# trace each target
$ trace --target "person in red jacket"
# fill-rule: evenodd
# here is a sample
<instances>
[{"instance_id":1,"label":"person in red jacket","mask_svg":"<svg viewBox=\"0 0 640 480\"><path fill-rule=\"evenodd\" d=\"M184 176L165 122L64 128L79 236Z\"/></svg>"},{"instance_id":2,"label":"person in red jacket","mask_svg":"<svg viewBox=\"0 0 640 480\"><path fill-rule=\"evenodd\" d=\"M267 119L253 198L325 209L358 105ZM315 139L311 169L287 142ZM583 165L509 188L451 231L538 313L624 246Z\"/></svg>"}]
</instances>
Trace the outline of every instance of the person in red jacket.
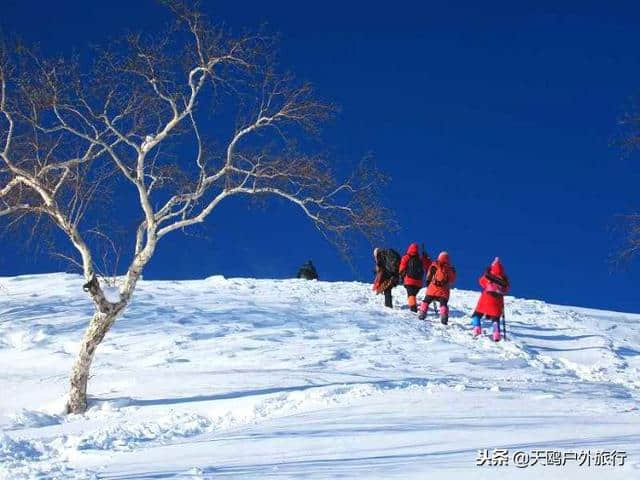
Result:
<instances>
[{"instance_id":1,"label":"person in red jacket","mask_svg":"<svg viewBox=\"0 0 640 480\"><path fill-rule=\"evenodd\" d=\"M450 291L451 285L456 281L456 273L455 269L451 264L449 255L446 251L442 251L438 256L436 261L431 264L427 271L427 275L426 279L427 287L426 295L420 306L419 320L425 320L430 303L436 301L440 304L440 319L442 324L447 325L448 321L448 302L450 295Z\"/></svg>"},{"instance_id":2,"label":"person in red jacket","mask_svg":"<svg viewBox=\"0 0 640 480\"><path fill-rule=\"evenodd\" d=\"M408 304L411 311L418 312L416 296L423 285L424 272L430 267L431 261L425 252L420 257L418 243L412 243L408 248L406 254L402 257L399 268L400 276L404 278L404 285L407 291L408 299Z\"/></svg>"},{"instance_id":3,"label":"person in red jacket","mask_svg":"<svg viewBox=\"0 0 640 480\"><path fill-rule=\"evenodd\" d=\"M479 283L483 290L475 310L472 317L473 332L475 336L482 334L481 323L482 316L484 316L493 322L493 340L497 342L501 339L500 332L500 326L499 322L504 310L504 296L509 291L510 283L500 260L497 256L491 265L479 279Z\"/></svg>"}]
</instances>

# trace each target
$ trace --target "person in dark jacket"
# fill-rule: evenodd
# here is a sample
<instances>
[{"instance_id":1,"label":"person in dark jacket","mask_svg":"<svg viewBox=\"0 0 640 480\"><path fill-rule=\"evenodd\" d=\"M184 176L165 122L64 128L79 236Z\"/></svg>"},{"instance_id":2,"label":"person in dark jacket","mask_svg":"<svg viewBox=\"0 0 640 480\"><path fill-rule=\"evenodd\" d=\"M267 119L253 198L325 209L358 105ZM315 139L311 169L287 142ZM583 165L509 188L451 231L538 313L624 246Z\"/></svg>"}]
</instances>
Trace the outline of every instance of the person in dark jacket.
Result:
<instances>
[{"instance_id":1,"label":"person in dark jacket","mask_svg":"<svg viewBox=\"0 0 640 480\"><path fill-rule=\"evenodd\" d=\"M301 266L296 277L300 279L313 280L318 280L318 275L316 269L311 260L309 260Z\"/></svg>"},{"instance_id":2,"label":"person in dark jacket","mask_svg":"<svg viewBox=\"0 0 640 480\"><path fill-rule=\"evenodd\" d=\"M373 252L376 276L374 282L373 289L377 294L384 293L386 307L392 308L393 304L392 299L392 290L398 283L398 267L400 259L400 255L395 250L391 249L375 248Z\"/></svg>"}]
</instances>

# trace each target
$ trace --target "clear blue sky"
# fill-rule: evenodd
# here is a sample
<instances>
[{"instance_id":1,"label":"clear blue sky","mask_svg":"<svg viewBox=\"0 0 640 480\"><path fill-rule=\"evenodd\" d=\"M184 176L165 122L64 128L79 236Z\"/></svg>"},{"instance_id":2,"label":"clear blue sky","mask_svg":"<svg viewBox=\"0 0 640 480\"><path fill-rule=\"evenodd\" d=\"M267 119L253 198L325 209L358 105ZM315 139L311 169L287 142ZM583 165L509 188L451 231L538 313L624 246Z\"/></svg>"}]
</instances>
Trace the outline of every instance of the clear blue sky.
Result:
<instances>
[{"instance_id":1,"label":"clear blue sky","mask_svg":"<svg viewBox=\"0 0 640 480\"><path fill-rule=\"evenodd\" d=\"M513 294L558 303L640 312L640 269L638 260L623 270L612 269L610 258L619 243L619 235L611 231L616 215L640 208L638 156L625 159L609 144L630 96L640 94L640 5L637 1L397 2L385 6L354 2L245 1L241 2L204 2L206 12L234 29L257 28L266 21L270 31L282 34L282 64L314 83L322 96L342 106L342 112L326 132L327 143L339 158L357 158L372 150L380 167L392 176L385 201L396 213L403 230L389 237L389 244L403 251L410 241L424 241L432 254L447 248L460 272L460 288L477 288L476 278L495 255L501 256L513 281ZM268 213L234 200L224 205L208 220L208 239L173 237L163 245L146 272L146 278L198 278L214 274L229 276L287 277L307 258L313 258L323 279L371 279L369 248L358 249L353 272L294 207L274 201ZM18 33L29 42L39 42L47 52L64 53L113 38L123 31L160 27L167 14L151 0L115 0L108 2L3 0L0 23L5 31ZM2 275L56 270L61 267L44 254L29 258L10 254L15 246L5 241L0 267Z\"/></svg>"}]
</instances>

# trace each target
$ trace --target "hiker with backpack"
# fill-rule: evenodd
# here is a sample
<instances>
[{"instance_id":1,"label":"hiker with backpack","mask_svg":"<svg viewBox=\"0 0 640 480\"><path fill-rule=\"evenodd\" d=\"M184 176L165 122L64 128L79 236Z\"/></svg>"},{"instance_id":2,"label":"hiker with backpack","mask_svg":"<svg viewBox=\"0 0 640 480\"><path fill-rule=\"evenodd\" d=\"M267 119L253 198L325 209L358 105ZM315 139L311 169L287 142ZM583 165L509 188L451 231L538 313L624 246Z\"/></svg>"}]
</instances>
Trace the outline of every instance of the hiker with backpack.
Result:
<instances>
[{"instance_id":1,"label":"hiker with backpack","mask_svg":"<svg viewBox=\"0 0 640 480\"><path fill-rule=\"evenodd\" d=\"M500 318L503 314L504 310L504 296L509 291L510 283L500 260L497 256L490 266L480 278L479 283L483 290L471 320L473 327L473 335L478 337L482 332L481 321L484 316L493 323L493 340L499 342L501 337L500 328Z\"/></svg>"},{"instance_id":2,"label":"hiker with backpack","mask_svg":"<svg viewBox=\"0 0 640 480\"><path fill-rule=\"evenodd\" d=\"M375 264L375 272L376 274L374 282L373 289L377 294L384 293L386 307L392 308L392 290L398 283L398 277L400 258L399 253L392 249L388 248L375 248L373 253Z\"/></svg>"},{"instance_id":3,"label":"hiker with backpack","mask_svg":"<svg viewBox=\"0 0 640 480\"><path fill-rule=\"evenodd\" d=\"M431 261L425 251L420 255L417 243L413 243L408 247L406 255L402 257L399 268L400 275L404 280L404 285L407 291L409 309L414 312L418 311L416 296L423 285L424 272L430 268Z\"/></svg>"},{"instance_id":4,"label":"hiker with backpack","mask_svg":"<svg viewBox=\"0 0 640 480\"><path fill-rule=\"evenodd\" d=\"M448 307L448 302L450 295L450 289L456 279L456 272L450 261L449 255L446 251L442 251L438 256L436 261L431 264L427 271L427 275L426 279L427 287L426 295L419 308L420 312L419 319L424 320L427 314L429 306L432 302L438 302L440 306L439 310L441 323L447 326L449 310Z\"/></svg>"}]
</instances>

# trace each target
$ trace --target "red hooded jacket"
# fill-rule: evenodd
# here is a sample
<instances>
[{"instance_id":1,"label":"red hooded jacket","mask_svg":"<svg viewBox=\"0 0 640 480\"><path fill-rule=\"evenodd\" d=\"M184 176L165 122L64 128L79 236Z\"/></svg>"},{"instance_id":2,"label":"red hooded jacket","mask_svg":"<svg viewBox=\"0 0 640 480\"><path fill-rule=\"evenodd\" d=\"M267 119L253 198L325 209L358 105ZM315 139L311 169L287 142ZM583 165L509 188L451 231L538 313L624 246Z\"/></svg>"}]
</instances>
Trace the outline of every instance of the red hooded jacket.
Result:
<instances>
[{"instance_id":1,"label":"red hooded jacket","mask_svg":"<svg viewBox=\"0 0 640 480\"><path fill-rule=\"evenodd\" d=\"M404 285L417 287L420 288L423 286L423 277L419 278L410 277L406 272L407 264L411 257L419 257L419 248L417 243L412 243L408 248L406 254L402 257L399 268L400 275L404 277ZM423 268L425 272L430 268L431 261L427 255L423 254L420 260L422 263Z\"/></svg>"},{"instance_id":2,"label":"red hooded jacket","mask_svg":"<svg viewBox=\"0 0 640 480\"><path fill-rule=\"evenodd\" d=\"M483 290L481 294L480 298L476 307L476 312L493 317L498 318L502 315L504 308L504 296L509 290L510 284L500 260L496 258L490 267L479 279L479 283Z\"/></svg>"}]
</instances>

